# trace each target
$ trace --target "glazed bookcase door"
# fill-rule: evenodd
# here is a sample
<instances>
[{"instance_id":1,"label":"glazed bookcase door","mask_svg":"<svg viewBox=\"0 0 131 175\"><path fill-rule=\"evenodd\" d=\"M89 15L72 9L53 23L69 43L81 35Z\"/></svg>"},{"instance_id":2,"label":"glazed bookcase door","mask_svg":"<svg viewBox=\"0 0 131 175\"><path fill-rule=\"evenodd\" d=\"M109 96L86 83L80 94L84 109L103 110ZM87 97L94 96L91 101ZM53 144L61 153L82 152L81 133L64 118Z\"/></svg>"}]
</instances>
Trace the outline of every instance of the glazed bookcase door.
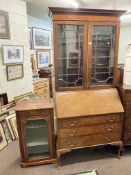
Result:
<instances>
[{"instance_id":1,"label":"glazed bookcase door","mask_svg":"<svg viewBox=\"0 0 131 175\"><path fill-rule=\"evenodd\" d=\"M79 24L80 23L71 23L65 22L64 24L56 22L58 23L55 25L56 31L55 30L56 36L55 34L56 40L57 42L53 45L55 45L55 50L57 50L57 51L55 54L56 79L56 89L59 90L79 89L83 89L85 81L84 80L84 71L85 69L83 68L84 64L84 38L85 28L83 23Z\"/></svg>"},{"instance_id":2,"label":"glazed bookcase door","mask_svg":"<svg viewBox=\"0 0 131 175\"><path fill-rule=\"evenodd\" d=\"M25 125L24 123L25 139L26 157L27 161L32 161L34 159L45 159L51 157L50 148L49 137L52 137L50 136L49 127L49 122L43 118L39 118L37 119L32 119L26 120Z\"/></svg>"},{"instance_id":3,"label":"glazed bookcase door","mask_svg":"<svg viewBox=\"0 0 131 175\"><path fill-rule=\"evenodd\" d=\"M90 85L91 87L96 86L113 86L115 79L115 74L117 58L116 52L117 47L116 46L118 41L117 40L117 25L113 24L105 23L96 23L91 25L92 44L91 53L91 61L90 66L91 64L90 75Z\"/></svg>"}]
</instances>

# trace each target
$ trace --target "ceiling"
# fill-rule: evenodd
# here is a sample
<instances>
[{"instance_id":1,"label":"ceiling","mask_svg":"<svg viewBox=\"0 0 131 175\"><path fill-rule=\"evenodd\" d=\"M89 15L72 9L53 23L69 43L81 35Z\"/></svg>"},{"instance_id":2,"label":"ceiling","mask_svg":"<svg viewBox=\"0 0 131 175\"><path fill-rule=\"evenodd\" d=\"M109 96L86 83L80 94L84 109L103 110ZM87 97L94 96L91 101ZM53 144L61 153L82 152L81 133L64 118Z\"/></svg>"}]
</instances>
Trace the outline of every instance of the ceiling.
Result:
<instances>
[{"instance_id":1,"label":"ceiling","mask_svg":"<svg viewBox=\"0 0 131 175\"><path fill-rule=\"evenodd\" d=\"M33 16L39 18L43 20L50 20L48 16L48 7L68 7L75 8L77 7L82 8L105 9L122 10L128 10L126 11L131 12L131 0L25 0L27 3L27 11L28 15ZM131 17L130 20L131 22Z\"/></svg>"}]
</instances>

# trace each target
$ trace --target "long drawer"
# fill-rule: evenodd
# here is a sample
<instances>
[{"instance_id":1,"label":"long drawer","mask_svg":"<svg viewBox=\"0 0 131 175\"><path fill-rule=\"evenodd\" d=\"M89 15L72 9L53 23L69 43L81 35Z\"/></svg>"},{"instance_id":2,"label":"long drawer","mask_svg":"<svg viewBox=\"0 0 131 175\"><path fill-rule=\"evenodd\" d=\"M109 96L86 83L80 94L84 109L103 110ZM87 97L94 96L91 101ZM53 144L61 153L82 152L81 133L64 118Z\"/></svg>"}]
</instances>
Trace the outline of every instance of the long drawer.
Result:
<instances>
[{"instance_id":1,"label":"long drawer","mask_svg":"<svg viewBox=\"0 0 131 175\"><path fill-rule=\"evenodd\" d=\"M65 118L66 119L62 118L60 119L59 117L58 121L58 128L70 128L78 126L91 125L97 124L108 123L120 122L122 119L122 118L121 114L109 114L111 115L106 115L90 116L79 117Z\"/></svg>"},{"instance_id":2,"label":"long drawer","mask_svg":"<svg viewBox=\"0 0 131 175\"><path fill-rule=\"evenodd\" d=\"M48 109L44 110L46 109L42 109L38 110L32 110L22 111L18 114L23 117L23 116L27 117L38 116L49 116L49 114L50 114Z\"/></svg>"},{"instance_id":3,"label":"long drawer","mask_svg":"<svg viewBox=\"0 0 131 175\"><path fill-rule=\"evenodd\" d=\"M64 138L59 140L59 149L66 149L75 148L89 146L101 144L106 144L116 142L121 140L121 133L119 132L114 133L105 134L97 135L86 136L80 137L75 137L71 138L73 137Z\"/></svg>"},{"instance_id":4,"label":"long drawer","mask_svg":"<svg viewBox=\"0 0 131 175\"><path fill-rule=\"evenodd\" d=\"M107 123L99 125L85 126L73 128L67 128L69 129L63 128L59 129L58 134L60 138L70 137L79 136L90 135L106 133L116 132L120 132L122 129L122 123L120 122L116 122L118 123Z\"/></svg>"}]
</instances>

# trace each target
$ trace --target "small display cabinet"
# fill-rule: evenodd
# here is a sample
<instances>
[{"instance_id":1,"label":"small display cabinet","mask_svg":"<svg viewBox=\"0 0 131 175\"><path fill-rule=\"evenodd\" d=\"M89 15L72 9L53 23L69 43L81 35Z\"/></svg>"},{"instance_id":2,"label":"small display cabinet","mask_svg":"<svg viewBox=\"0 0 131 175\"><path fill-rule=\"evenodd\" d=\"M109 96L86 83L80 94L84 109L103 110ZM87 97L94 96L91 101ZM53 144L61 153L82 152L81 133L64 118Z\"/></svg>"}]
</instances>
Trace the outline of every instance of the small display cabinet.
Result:
<instances>
[{"instance_id":1,"label":"small display cabinet","mask_svg":"<svg viewBox=\"0 0 131 175\"><path fill-rule=\"evenodd\" d=\"M55 136L54 131L53 110L53 105L51 101L49 100L33 100L35 101L25 102L19 103L16 107L17 124L18 128L19 139L20 149L22 161L21 166L24 167L35 165L38 165L48 163L55 163L57 159L56 160L55 147Z\"/></svg>"}]
</instances>

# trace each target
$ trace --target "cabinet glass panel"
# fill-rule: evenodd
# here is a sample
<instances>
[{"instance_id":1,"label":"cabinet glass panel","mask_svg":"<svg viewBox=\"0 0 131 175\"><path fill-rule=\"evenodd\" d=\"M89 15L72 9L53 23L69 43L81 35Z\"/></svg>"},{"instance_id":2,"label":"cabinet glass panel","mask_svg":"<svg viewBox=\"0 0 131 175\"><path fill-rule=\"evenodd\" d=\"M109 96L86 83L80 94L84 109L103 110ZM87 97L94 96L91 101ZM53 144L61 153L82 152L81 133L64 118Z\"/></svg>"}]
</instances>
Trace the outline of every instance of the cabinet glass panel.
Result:
<instances>
[{"instance_id":1,"label":"cabinet glass panel","mask_svg":"<svg viewBox=\"0 0 131 175\"><path fill-rule=\"evenodd\" d=\"M84 26L80 25L61 25L61 24L57 26L58 47L58 71L57 69L58 75L58 87L68 88L69 87L76 87L83 86L83 54L84 32Z\"/></svg>"},{"instance_id":2,"label":"cabinet glass panel","mask_svg":"<svg viewBox=\"0 0 131 175\"><path fill-rule=\"evenodd\" d=\"M91 85L112 85L114 72L114 64L115 46L115 28L114 26L102 25L95 25L97 26L93 26L92 37L92 60L91 79Z\"/></svg>"},{"instance_id":3,"label":"cabinet glass panel","mask_svg":"<svg viewBox=\"0 0 131 175\"><path fill-rule=\"evenodd\" d=\"M34 157L34 158L39 157L49 157L49 151L48 134L48 122L46 120L42 119L38 119L36 120L28 120L25 126L26 136L26 140L27 148L28 158L31 159Z\"/></svg>"}]
</instances>

